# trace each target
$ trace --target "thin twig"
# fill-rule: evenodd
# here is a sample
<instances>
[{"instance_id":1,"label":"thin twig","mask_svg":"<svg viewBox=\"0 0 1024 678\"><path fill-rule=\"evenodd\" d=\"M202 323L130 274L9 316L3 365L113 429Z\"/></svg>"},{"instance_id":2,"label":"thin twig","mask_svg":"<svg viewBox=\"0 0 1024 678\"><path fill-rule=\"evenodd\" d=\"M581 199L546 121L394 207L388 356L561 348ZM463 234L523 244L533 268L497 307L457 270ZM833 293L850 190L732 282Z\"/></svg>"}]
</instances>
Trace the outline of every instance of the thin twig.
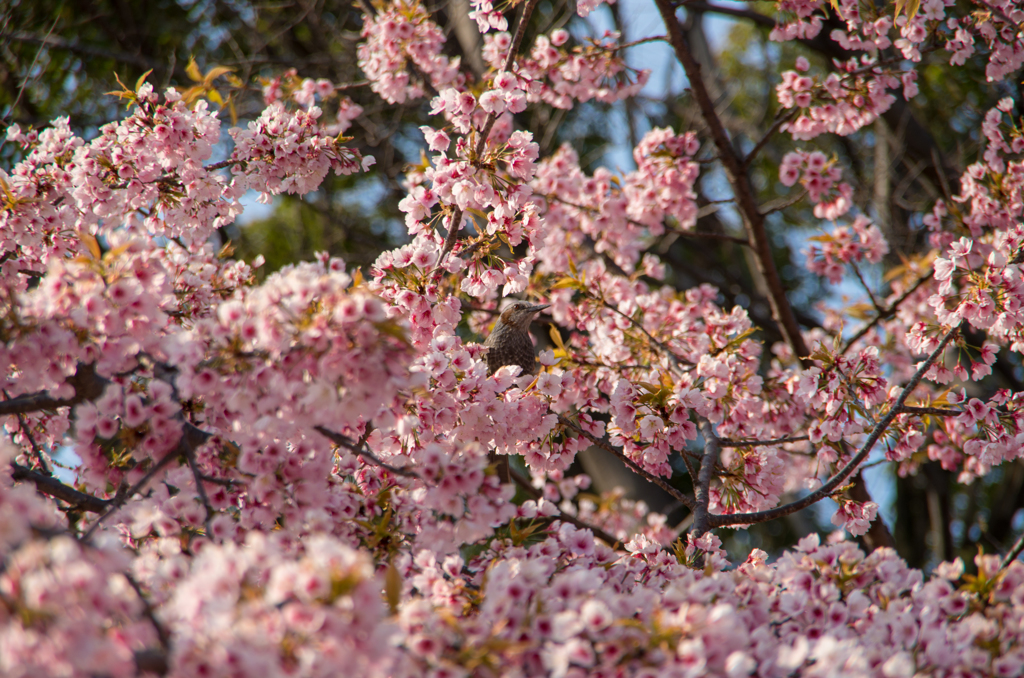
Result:
<instances>
[{"instance_id":1,"label":"thin twig","mask_svg":"<svg viewBox=\"0 0 1024 678\"><path fill-rule=\"evenodd\" d=\"M749 247L749 241L745 238L725 234L709 233L672 228L663 222L662 226L668 231L681 237L704 239L711 239L730 242ZM578 204L551 194L536 194L547 201L562 204L572 208L600 215L601 211L597 208ZM641 228L649 228L649 225L634 219L627 217L626 222ZM716 205L736 202L731 198L726 200L708 201L707 205Z\"/></svg>"},{"instance_id":2,"label":"thin twig","mask_svg":"<svg viewBox=\"0 0 1024 678\"><path fill-rule=\"evenodd\" d=\"M207 495L203 481L203 476L199 468L195 455L194 449L186 443L184 447L186 459L192 472L198 493L203 504L206 510L206 518L204 525L208 536L212 534L210 526L210 522L216 514Z\"/></svg>"},{"instance_id":3,"label":"thin twig","mask_svg":"<svg viewBox=\"0 0 1024 678\"><path fill-rule=\"evenodd\" d=\"M359 444L355 443L343 435L330 430L322 426L315 426L314 429L336 444L349 450L371 465L377 466L400 476L411 478L421 479L420 475L413 471L408 470L395 467L381 460L366 446L364 441Z\"/></svg>"},{"instance_id":4,"label":"thin twig","mask_svg":"<svg viewBox=\"0 0 1024 678\"><path fill-rule=\"evenodd\" d=\"M761 215L766 216L778 211L783 210L803 200L808 194L808 190L804 189L792 195L784 196L764 203L759 209Z\"/></svg>"},{"instance_id":5,"label":"thin twig","mask_svg":"<svg viewBox=\"0 0 1024 678\"><path fill-rule=\"evenodd\" d=\"M851 266L855 274L861 285L867 294L873 306L878 314L883 313L886 309L882 308L874 294L867 283L855 261L851 262Z\"/></svg>"},{"instance_id":6,"label":"thin twig","mask_svg":"<svg viewBox=\"0 0 1024 678\"><path fill-rule=\"evenodd\" d=\"M1022 533L1015 543L1011 550L1006 555L1002 561L1000 567L1000 571L1005 570L1011 563L1015 561L1024 550L1024 533Z\"/></svg>"},{"instance_id":7,"label":"thin twig","mask_svg":"<svg viewBox=\"0 0 1024 678\"><path fill-rule=\"evenodd\" d=\"M580 433L598 447L622 460L629 468L649 481L657 485L692 511L695 505L694 499L686 495L671 485L663 479L648 472L627 456L624 452L613 447L580 427L562 415L558 415L558 419L563 425L567 426Z\"/></svg>"},{"instance_id":8,"label":"thin twig","mask_svg":"<svg viewBox=\"0 0 1024 678\"><path fill-rule=\"evenodd\" d=\"M35 441L27 424L22 413L16 415L19 423L19 427L22 433L28 441L39 465L47 475L52 475L52 471L46 463L41 450ZM3 393L7 401L11 400L8 390L4 389Z\"/></svg>"},{"instance_id":9,"label":"thin twig","mask_svg":"<svg viewBox=\"0 0 1024 678\"><path fill-rule=\"evenodd\" d=\"M688 454L687 450L683 450L680 455L686 467L694 488L696 488L698 480L698 475L689 454Z\"/></svg>"},{"instance_id":10,"label":"thin twig","mask_svg":"<svg viewBox=\"0 0 1024 678\"><path fill-rule=\"evenodd\" d=\"M963 410L957 410L945 408L904 406L902 410L902 414L930 415L944 417L955 417L963 414Z\"/></svg>"},{"instance_id":11,"label":"thin twig","mask_svg":"<svg viewBox=\"0 0 1024 678\"><path fill-rule=\"evenodd\" d=\"M52 34L62 14L58 12L45 37L38 40L40 47L36 51L35 55L31 64L25 72L25 76L18 89L17 95L6 116L4 116L4 121L15 114L33 73L35 72L36 67L47 41L51 39ZM0 141L0 149L4 143ZM35 77L41 77L38 73ZM2 141L7 141L5 137Z\"/></svg>"},{"instance_id":12,"label":"thin twig","mask_svg":"<svg viewBox=\"0 0 1024 678\"><path fill-rule=\"evenodd\" d=\"M792 514L827 497L851 475L869 455L874 445L897 416L903 412L906 400L958 331L958 325L949 330L936 348L922 363L917 371L903 389L889 413L876 424L859 451L839 472L817 490L802 498L789 504L765 511L749 513L710 516L711 527L749 524L765 522Z\"/></svg>"},{"instance_id":13,"label":"thin twig","mask_svg":"<svg viewBox=\"0 0 1024 678\"><path fill-rule=\"evenodd\" d=\"M919 279L884 311L877 314L875 318L859 330L851 339L847 341L843 349L840 353L840 356L845 355L854 344L862 338L883 319L890 317L898 310L899 306L921 287L926 282L933 277L929 274Z\"/></svg>"},{"instance_id":14,"label":"thin twig","mask_svg":"<svg viewBox=\"0 0 1024 678\"><path fill-rule=\"evenodd\" d=\"M170 648L170 634L160 621L156 618L155 611L140 585L129 572L122 572L122 574L136 593L140 600L143 606L144 614L153 626L157 634L161 647L167 652Z\"/></svg>"},{"instance_id":15,"label":"thin twig","mask_svg":"<svg viewBox=\"0 0 1024 678\"><path fill-rule=\"evenodd\" d=\"M657 346L668 355L667 356L676 368L679 369L681 362L690 365L694 364L690 361L679 357L665 344L656 338L649 332L635 319L621 311L616 307L606 301L602 300L603 305L626 319L632 324L639 329Z\"/></svg>"},{"instance_id":16,"label":"thin twig","mask_svg":"<svg viewBox=\"0 0 1024 678\"><path fill-rule=\"evenodd\" d=\"M770 128L749 153L743 158L742 162L743 168L749 168L750 164L760 151L767 145L770 140L778 130L795 116L799 109L793 109L784 114L777 114L776 119Z\"/></svg>"},{"instance_id":17,"label":"thin twig","mask_svg":"<svg viewBox=\"0 0 1024 678\"><path fill-rule=\"evenodd\" d=\"M155 475L172 461L185 454L188 447L198 439L200 445L211 435L193 426L185 424L178 444L161 459L133 486L123 494L119 492L111 502L107 511L100 516L85 534L83 540L88 542L103 522L119 509L132 497L142 489Z\"/></svg>"},{"instance_id":18,"label":"thin twig","mask_svg":"<svg viewBox=\"0 0 1024 678\"><path fill-rule=\"evenodd\" d=\"M640 39L631 42L623 43L613 47L611 51L617 51L639 45L652 42L659 42L657 41L666 42L668 37L664 35L659 35Z\"/></svg>"},{"instance_id":19,"label":"thin twig","mask_svg":"<svg viewBox=\"0 0 1024 678\"><path fill-rule=\"evenodd\" d=\"M796 436L765 440L741 441L737 441L726 439L719 439L719 445L724 448L751 447L767 446L804 441L810 440L806 434L801 436Z\"/></svg>"},{"instance_id":20,"label":"thin twig","mask_svg":"<svg viewBox=\"0 0 1024 678\"><path fill-rule=\"evenodd\" d=\"M564 522L569 523L581 529L585 529L589 530L598 538L605 542L614 549L617 544L621 545L622 541L616 538L599 527L589 524L561 511L552 517ZM539 499L543 496L541 492L534 488L527 478L513 469L509 468L509 474L511 479L534 499Z\"/></svg>"}]
</instances>

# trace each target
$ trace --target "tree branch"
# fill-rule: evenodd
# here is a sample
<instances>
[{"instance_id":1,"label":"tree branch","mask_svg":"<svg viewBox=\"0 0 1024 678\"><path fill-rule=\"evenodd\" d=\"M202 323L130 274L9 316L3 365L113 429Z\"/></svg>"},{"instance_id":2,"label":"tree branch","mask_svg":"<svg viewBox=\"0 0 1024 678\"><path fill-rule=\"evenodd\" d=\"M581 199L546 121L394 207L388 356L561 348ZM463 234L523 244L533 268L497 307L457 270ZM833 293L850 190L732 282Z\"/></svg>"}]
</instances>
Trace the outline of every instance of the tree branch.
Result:
<instances>
[{"instance_id":1,"label":"tree branch","mask_svg":"<svg viewBox=\"0 0 1024 678\"><path fill-rule=\"evenodd\" d=\"M157 617L155 610L139 584L129 572L125 571L122 574L136 593L143 607L143 613L146 618L155 629L161 649L146 649L134 651L134 657L138 673L143 674L148 672L163 676L169 671L169 663L168 659L171 649L171 635Z\"/></svg>"},{"instance_id":2,"label":"tree branch","mask_svg":"<svg viewBox=\"0 0 1024 678\"><path fill-rule=\"evenodd\" d=\"M958 331L957 325L947 332L937 348L928 356L904 388L890 412L876 424L859 451L836 475L817 490L797 501L772 509L759 512L710 516L711 527L749 524L765 522L792 514L827 497L851 475L868 456L872 448L896 417L903 413L906 400Z\"/></svg>"},{"instance_id":3,"label":"tree branch","mask_svg":"<svg viewBox=\"0 0 1024 678\"><path fill-rule=\"evenodd\" d=\"M711 528L709 509L710 497L709 493L712 476L719 457L721 446L712 424L706 419L701 422L701 431L705 441L705 450L695 487L696 501L693 525L690 533L697 537L704 535Z\"/></svg>"},{"instance_id":4,"label":"tree branch","mask_svg":"<svg viewBox=\"0 0 1024 678\"><path fill-rule=\"evenodd\" d=\"M1011 549L1002 560L1000 567L1000 571L1005 570L1013 562L1017 559L1024 550L1024 534L1023 532Z\"/></svg>"},{"instance_id":5,"label":"tree branch","mask_svg":"<svg viewBox=\"0 0 1024 678\"><path fill-rule=\"evenodd\" d=\"M964 411L944 408L905 406L902 410L902 414L927 415L945 417L953 417L961 415Z\"/></svg>"},{"instance_id":6,"label":"tree branch","mask_svg":"<svg viewBox=\"0 0 1024 678\"><path fill-rule=\"evenodd\" d=\"M610 547L616 548L617 543L621 548L622 541L600 528L580 520L561 511L552 518L569 523L578 528L590 530L596 537L607 543ZM542 493L532 486L528 479L513 469L509 468L509 473L511 480L528 494L536 500L542 498Z\"/></svg>"},{"instance_id":7,"label":"tree branch","mask_svg":"<svg viewBox=\"0 0 1024 678\"><path fill-rule=\"evenodd\" d=\"M212 435L190 424L183 422L183 430L177 445L162 458L133 486L124 493L119 492L110 502L109 508L100 516L85 534L83 540L87 542L105 520L118 510L137 493L144 488L155 475L172 461L182 456L187 456L190 450L206 442Z\"/></svg>"},{"instance_id":8,"label":"tree branch","mask_svg":"<svg viewBox=\"0 0 1024 678\"><path fill-rule=\"evenodd\" d=\"M659 348L666 353L673 365L677 370L682 362L692 366L693 363L678 356L666 345L652 335L643 327L641 323L621 311L607 301L602 301L603 305L621 316L643 332L648 338L652 342Z\"/></svg>"},{"instance_id":9,"label":"tree branch","mask_svg":"<svg viewBox=\"0 0 1024 678\"><path fill-rule=\"evenodd\" d=\"M748 168L757 155L767 144L783 125L790 121L797 113L799 109L793 109L783 114L776 115L776 119L770 128L747 155L743 158L742 165L744 169Z\"/></svg>"},{"instance_id":10,"label":"tree branch","mask_svg":"<svg viewBox=\"0 0 1024 678\"><path fill-rule=\"evenodd\" d=\"M731 186L759 268L768 288L770 305L784 337L796 356L805 367L810 365L809 353L774 262L764 220L743 162L733 147L701 76L701 67L691 53L674 7L669 0L654 0L667 27L670 42L686 74L691 89L716 148L721 162Z\"/></svg>"},{"instance_id":11,"label":"tree branch","mask_svg":"<svg viewBox=\"0 0 1024 678\"><path fill-rule=\"evenodd\" d=\"M520 17L516 32L507 54L503 70L507 72L511 70L517 53L525 35L527 24L534 9L539 4L539 0L528 0ZM443 264L445 259L455 245L463 214L462 210L456 207L451 219L449 231L447 235L435 270ZM479 158L483 153L487 139L498 116L494 113L490 113L486 119L478 140L474 160Z\"/></svg>"},{"instance_id":12,"label":"tree branch","mask_svg":"<svg viewBox=\"0 0 1024 678\"><path fill-rule=\"evenodd\" d=\"M809 440L809 436L804 435L800 436L796 436L765 440L743 441L737 441L726 439L720 439L719 442L720 447L726 448L766 446L805 441Z\"/></svg>"},{"instance_id":13,"label":"tree branch","mask_svg":"<svg viewBox=\"0 0 1024 678\"><path fill-rule=\"evenodd\" d=\"M925 283L933 277L929 274L921 277L907 290L885 310L877 314L875 318L859 330L851 339L847 341L839 355L845 355L853 345L867 334L870 330L883 320L894 315L901 304L905 301Z\"/></svg>"},{"instance_id":14,"label":"tree branch","mask_svg":"<svg viewBox=\"0 0 1024 678\"><path fill-rule=\"evenodd\" d=\"M336 444L350 450L366 462L372 465L377 466L400 476L411 478L421 479L420 475L413 471L408 470L395 467L381 460L360 441L358 445L343 435L330 430L322 426L315 426L314 429Z\"/></svg>"},{"instance_id":15,"label":"tree branch","mask_svg":"<svg viewBox=\"0 0 1024 678\"><path fill-rule=\"evenodd\" d=\"M34 483L38 491L46 495L65 502L74 508L93 513L101 513L107 509L111 500L105 500L80 491L62 483L52 476L35 471L15 463L11 463L13 481L28 481Z\"/></svg>"},{"instance_id":16,"label":"tree branch","mask_svg":"<svg viewBox=\"0 0 1024 678\"><path fill-rule=\"evenodd\" d=\"M94 364L79 363L75 374L66 380L75 389L75 395L70 398L54 398L49 391L41 391L16 397L12 399L0 402L0 416L22 414L74 405L100 397L108 382L96 374Z\"/></svg>"},{"instance_id":17,"label":"tree branch","mask_svg":"<svg viewBox=\"0 0 1024 678\"><path fill-rule=\"evenodd\" d=\"M594 445L617 457L636 473L655 484L692 511L695 506L695 500L681 492L663 479L648 472L627 456L622 451L617 449L584 430L562 415L557 415L560 422L578 432L589 440Z\"/></svg>"},{"instance_id":18,"label":"tree branch","mask_svg":"<svg viewBox=\"0 0 1024 678\"><path fill-rule=\"evenodd\" d=\"M47 475L52 475L52 471L47 464L43 456L42 451L36 442L26 421L22 413L17 413L17 418L20 430L27 440L39 465ZM5 399L9 401L10 397L6 389L3 392Z\"/></svg>"},{"instance_id":19,"label":"tree branch","mask_svg":"<svg viewBox=\"0 0 1024 678\"><path fill-rule=\"evenodd\" d=\"M200 471L195 455L194 449L189 445L185 445L184 449L187 462L192 472L197 491L206 511L206 518L204 524L207 535L211 534L210 522L216 513L211 504L208 496L206 492L203 480L203 475Z\"/></svg>"}]
</instances>

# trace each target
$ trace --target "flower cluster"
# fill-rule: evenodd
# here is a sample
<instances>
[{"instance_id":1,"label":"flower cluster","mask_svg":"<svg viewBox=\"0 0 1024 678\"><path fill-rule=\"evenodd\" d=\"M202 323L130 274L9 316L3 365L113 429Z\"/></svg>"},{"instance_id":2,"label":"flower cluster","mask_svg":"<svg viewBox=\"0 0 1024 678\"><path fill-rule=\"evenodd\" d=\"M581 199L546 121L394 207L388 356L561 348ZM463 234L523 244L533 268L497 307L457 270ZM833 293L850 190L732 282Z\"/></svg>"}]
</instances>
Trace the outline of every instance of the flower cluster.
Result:
<instances>
[{"instance_id":1,"label":"flower cluster","mask_svg":"<svg viewBox=\"0 0 1024 678\"><path fill-rule=\"evenodd\" d=\"M272 195L283 193L304 194L318 187L330 170L343 175L366 171L374 162L372 156L362 157L358 151L341 146L337 139L324 135L317 121L321 114L319 107L313 106L307 111L290 112L281 103L269 105L257 120L250 122L246 130L234 129L230 131L236 145L231 155L239 188L259 190L267 202Z\"/></svg>"},{"instance_id":2,"label":"flower cluster","mask_svg":"<svg viewBox=\"0 0 1024 678\"><path fill-rule=\"evenodd\" d=\"M288 99L293 101L308 110L312 108L318 99L322 103L335 98L337 89L333 83L325 79L300 78L296 69L290 69L281 75L263 81L263 99L266 106ZM337 135L349 128L354 120L363 114L363 108L345 96L340 96L336 118L336 123L326 126L327 133Z\"/></svg>"},{"instance_id":3,"label":"flower cluster","mask_svg":"<svg viewBox=\"0 0 1024 678\"><path fill-rule=\"evenodd\" d=\"M786 124L786 129L798 140L812 139L824 133L829 132L845 136L853 133L874 121L891 107L896 98L888 90L900 85L902 81L897 75L867 61L863 63L854 58L840 65L840 70L832 72L821 80L792 71L783 72L783 80L776 89L780 104L785 108L800 109L800 115L792 122Z\"/></svg>"},{"instance_id":4,"label":"flower cluster","mask_svg":"<svg viewBox=\"0 0 1024 678\"><path fill-rule=\"evenodd\" d=\"M796 38L807 39L814 39L820 31L822 26L822 18L817 12L822 9L824 3L820 0L776 0L776 11L788 20L774 27L770 34L770 40L782 42L792 40Z\"/></svg>"},{"instance_id":5,"label":"flower cluster","mask_svg":"<svg viewBox=\"0 0 1024 678\"><path fill-rule=\"evenodd\" d=\"M831 519L833 524L843 528L852 535L857 536L865 534L876 517L878 506L875 502L868 502L860 503L848 500L842 500L838 509Z\"/></svg>"},{"instance_id":6,"label":"flower cluster","mask_svg":"<svg viewBox=\"0 0 1024 678\"><path fill-rule=\"evenodd\" d=\"M610 104L635 95L646 85L650 73L649 69L633 70L626 62L618 33L608 32L599 40L592 40L585 44L570 45L568 30L557 29L549 35L538 35L528 57L517 60L515 74L524 84L529 102L542 102L558 108L571 109L575 104L595 100ZM486 35L483 56L499 72L511 41L508 32Z\"/></svg>"},{"instance_id":7,"label":"flower cluster","mask_svg":"<svg viewBox=\"0 0 1024 678\"><path fill-rule=\"evenodd\" d=\"M572 249L558 233L565 231L594 238L597 253L607 252L625 270L634 270L640 258L640 250L646 238L664 233L666 217L671 218L678 229L687 230L695 226L697 213L694 186L699 174L699 164L694 159L700 147L693 132L678 134L670 129L653 129L645 135L634 151L637 168L620 179L604 168L588 178L580 169L575 151L564 146L551 158L538 166L536 178L533 182L534 192L545 198L547 205L544 222L552 226L541 233L545 240L538 255L552 271L565 270L567 261L573 257Z\"/></svg>"},{"instance_id":8,"label":"flower cluster","mask_svg":"<svg viewBox=\"0 0 1024 678\"><path fill-rule=\"evenodd\" d=\"M486 33L492 29L505 32L508 28L508 23L504 15L500 11L496 11L491 0L471 0L471 4L473 9L468 16L477 23L478 28L481 33Z\"/></svg>"},{"instance_id":9,"label":"flower cluster","mask_svg":"<svg viewBox=\"0 0 1024 678\"><path fill-rule=\"evenodd\" d=\"M830 233L811 239L812 243L805 252L808 271L825 277L835 285L841 281L846 265L864 261L878 264L889 250L887 242L879 229L864 216L858 215L849 226L839 226Z\"/></svg>"},{"instance_id":10,"label":"flower cluster","mask_svg":"<svg viewBox=\"0 0 1024 678\"><path fill-rule=\"evenodd\" d=\"M443 54L444 34L417 0L397 0L375 16L365 16L361 35L365 40L358 45L358 63L371 82L371 88L389 103L403 103L408 99L422 98L429 88L438 89L462 81L459 58L450 60ZM427 78L427 83L421 82L419 78Z\"/></svg>"},{"instance_id":11,"label":"flower cluster","mask_svg":"<svg viewBox=\"0 0 1024 678\"><path fill-rule=\"evenodd\" d=\"M174 644L171 676L183 677L219 671L228 666L244 676L271 673L316 676L344 669L366 676L391 676L398 658L389 646L397 630L388 620L380 594L381 585L369 556L328 535L315 535L301 542L278 535L269 537L254 531L242 544L208 545L198 556L188 559L184 572L148 572L151 587L174 586L164 605L164 619L180 641ZM174 554L174 543L162 543L161 549Z\"/></svg>"},{"instance_id":12,"label":"flower cluster","mask_svg":"<svg viewBox=\"0 0 1024 678\"><path fill-rule=\"evenodd\" d=\"M647 133L634 150L634 159L637 164L637 170L626 177L624 192L628 201L627 214L633 219L645 224L653 235L660 235L662 231L662 220L667 217L674 219L679 228L686 230L694 227L697 215L696 194L693 188L699 173L699 166L694 159L701 147L694 132L677 135L670 129L658 128Z\"/></svg>"},{"instance_id":13,"label":"flower cluster","mask_svg":"<svg viewBox=\"0 0 1024 678\"><path fill-rule=\"evenodd\" d=\"M815 204L814 215L819 218L833 220L847 213L852 206L852 186L840 180L843 174L835 159L830 160L820 151L807 152L795 151L786 154L780 166L779 175L781 183L786 186L792 186L799 182L807 190L808 196Z\"/></svg>"},{"instance_id":14,"label":"flower cluster","mask_svg":"<svg viewBox=\"0 0 1024 678\"><path fill-rule=\"evenodd\" d=\"M1021 68L1024 63L1024 38L1020 29L1020 23L1024 17L1024 13L1018 5L1010 0L995 0L983 6L988 10L983 19L972 15L948 18L946 25L953 37L946 42L946 50L951 53L950 64L963 64L975 51L975 42L978 37L987 45L989 51L986 76L990 82L999 81ZM936 18L941 19L942 15L937 12Z\"/></svg>"}]
</instances>

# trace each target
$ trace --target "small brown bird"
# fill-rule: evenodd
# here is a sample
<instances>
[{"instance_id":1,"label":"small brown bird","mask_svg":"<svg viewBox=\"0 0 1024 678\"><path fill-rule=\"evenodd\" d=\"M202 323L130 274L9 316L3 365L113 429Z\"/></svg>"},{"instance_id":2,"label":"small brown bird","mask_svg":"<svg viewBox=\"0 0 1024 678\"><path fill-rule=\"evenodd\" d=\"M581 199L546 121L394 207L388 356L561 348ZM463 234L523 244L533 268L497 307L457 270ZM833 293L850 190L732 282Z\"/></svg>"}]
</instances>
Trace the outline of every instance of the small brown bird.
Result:
<instances>
[{"instance_id":1,"label":"small brown bird","mask_svg":"<svg viewBox=\"0 0 1024 678\"><path fill-rule=\"evenodd\" d=\"M488 366L488 373L492 374L502 366L511 365L519 365L522 369L522 374L536 374L538 367L529 331L529 327L536 314L550 306L550 304L532 305L523 301L515 301L501 313L484 345L488 347L486 358Z\"/></svg>"}]
</instances>

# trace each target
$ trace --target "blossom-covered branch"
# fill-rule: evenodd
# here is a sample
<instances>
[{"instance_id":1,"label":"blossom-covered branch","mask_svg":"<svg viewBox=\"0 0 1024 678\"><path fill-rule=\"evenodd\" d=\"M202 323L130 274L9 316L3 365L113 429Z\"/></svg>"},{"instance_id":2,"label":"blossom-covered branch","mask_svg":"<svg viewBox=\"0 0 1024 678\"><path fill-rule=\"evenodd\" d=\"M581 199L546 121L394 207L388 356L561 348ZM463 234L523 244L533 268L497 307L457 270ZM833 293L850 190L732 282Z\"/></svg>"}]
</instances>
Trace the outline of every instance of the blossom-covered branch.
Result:
<instances>
[{"instance_id":1,"label":"blossom-covered branch","mask_svg":"<svg viewBox=\"0 0 1024 678\"><path fill-rule=\"evenodd\" d=\"M906 400L945 350L949 343L960 330L957 326L946 332L939 344L925 360L919 365L918 369L901 391L897 399L886 416L877 422L856 454L844 465L842 469L815 491L798 500L777 508L754 513L711 516L710 521L712 526L739 525L771 520L791 514L810 506L827 497L851 476L867 458L874 445L896 418L903 410Z\"/></svg>"}]
</instances>

